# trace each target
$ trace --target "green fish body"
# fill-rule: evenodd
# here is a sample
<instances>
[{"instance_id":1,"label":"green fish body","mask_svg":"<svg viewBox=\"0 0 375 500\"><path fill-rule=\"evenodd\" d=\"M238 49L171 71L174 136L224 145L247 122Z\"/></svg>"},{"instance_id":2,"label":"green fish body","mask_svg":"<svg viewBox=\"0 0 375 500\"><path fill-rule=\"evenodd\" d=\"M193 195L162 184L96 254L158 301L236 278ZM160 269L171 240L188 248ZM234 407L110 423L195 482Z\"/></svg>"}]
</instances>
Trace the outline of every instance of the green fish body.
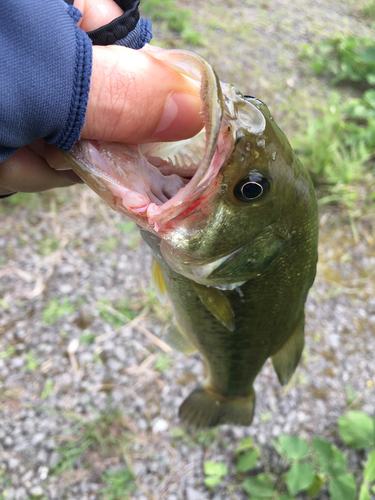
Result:
<instances>
[{"instance_id":1,"label":"green fish body","mask_svg":"<svg viewBox=\"0 0 375 500\"><path fill-rule=\"evenodd\" d=\"M134 146L78 144L71 153L70 160L76 172L114 208L137 222L142 229L142 236L151 248L157 263L152 270L159 288L165 287L172 304L175 319L164 340L177 350L187 353L199 351L205 360L208 373L206 380L181 405L179 413L182 422L189 426L201 428L225 424L250 425L254 414L255 398L253 382L267 359L271 358L280 383L286 384L294 372L302 353L304 342L304 304L316 273L318 228L316 198L308 173L296 157L289 143L262 102L254 98L244 96L232 85L221 83L208 63L198 56L184 51L163 51L156 56L201 85L202 109L205 125L205 137L194 138L190 144L176 145L152 145L140 146L136 152ZM145 188L138 192L130 180L133 164L141 165L144 170L155 168L164 175L160 190L164 192L170 187L171 175L177 175L180 167L181 186L161 200L154 187L152 197Z\"/></svg>"}]
</instances>

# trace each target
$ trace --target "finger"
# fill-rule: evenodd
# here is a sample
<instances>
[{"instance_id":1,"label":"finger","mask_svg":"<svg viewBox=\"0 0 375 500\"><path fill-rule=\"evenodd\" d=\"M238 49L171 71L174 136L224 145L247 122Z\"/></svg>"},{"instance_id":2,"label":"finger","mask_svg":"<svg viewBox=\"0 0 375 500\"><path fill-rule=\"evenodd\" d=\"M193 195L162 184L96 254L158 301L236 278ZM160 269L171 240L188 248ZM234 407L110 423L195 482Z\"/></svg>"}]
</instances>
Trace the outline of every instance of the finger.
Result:
<instances>
[{"instance_id":1,"label":"finger","mask_svg":"<svg viewBox=\"0 0 375 500\"><path fill-rule=\"evenodd\" d=\"M149 142L151 140L181 140L195 135L203 126L202 118L200 114L201 104L198 87L172 68L145 53L123 47L111 46L105 47L93 46L93 66L90 91L85 124L81 134L82 138L133 143Z\"/></svg>"},{"instance_id":2,"label":"finger","mask_svg":"<svg viewBox=\"0 0 375 500\"><path fill-rule=\"evenodd\" d=\"M96 29L109 23L116 18L121 16L124 11L112 0L74 0L74 6L83 13L82 19L78 22L78 26L86 32L96 30Z\"/></svg>"},{"instance_id":3,"label":"finger","mask_svg":"<svg viewBox=\"0 0 375 500\"><path fill-rule=\"evenodd\" d=\"M75 182L67 178L51 168L45 160L25 145L19 149L9 158L0 164L0 187L11 192L17 191L24 192L38 192L57 187L66 187L74 184Z\"/></svg>"}]
</instances>

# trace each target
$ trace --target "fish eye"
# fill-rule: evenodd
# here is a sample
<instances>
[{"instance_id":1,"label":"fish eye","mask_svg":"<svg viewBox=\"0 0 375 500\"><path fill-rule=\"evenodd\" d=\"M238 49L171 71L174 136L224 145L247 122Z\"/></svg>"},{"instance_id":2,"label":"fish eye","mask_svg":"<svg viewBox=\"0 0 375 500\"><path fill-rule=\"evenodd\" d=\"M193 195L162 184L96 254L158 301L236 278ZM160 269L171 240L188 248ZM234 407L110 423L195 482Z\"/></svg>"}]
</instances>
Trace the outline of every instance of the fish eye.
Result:
<instances>
[{"instance_id":1,"label":"fish eye","mask_svg":"<svg viewBox=\"0 0 375 500\"><path fill-rule=\"evenodd\" d=\"M240 181L235 187L233 193L236 198L240 201L245 202L250 202L259 199L267 194L270 188L270 184L269 180L259 175L251 175L246 179Z\"/></svg>"}]
</instances>

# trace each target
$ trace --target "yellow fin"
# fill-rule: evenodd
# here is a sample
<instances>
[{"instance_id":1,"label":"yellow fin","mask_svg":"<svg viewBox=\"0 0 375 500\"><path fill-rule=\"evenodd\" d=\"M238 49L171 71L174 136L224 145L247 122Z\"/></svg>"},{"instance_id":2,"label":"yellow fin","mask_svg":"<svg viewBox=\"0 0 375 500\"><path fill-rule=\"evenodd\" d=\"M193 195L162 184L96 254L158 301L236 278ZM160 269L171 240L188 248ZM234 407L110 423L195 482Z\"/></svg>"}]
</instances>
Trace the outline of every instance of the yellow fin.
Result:
<instances>
[{"instance_id":1,"label":"yellow fin","mask_svg":"<svg viewBox=\"0 0 375 500\"><path fill-rule=\"evenodd\" d=\"M185 426L198 429L217 426L218 425L228 424L249 426L253 419L255 404L255 393L253 389L250 395L245 398L238 398L230 399L216 393L209 388L200 386L189 395L182 404L179 410L179 416L181 421Z\"/></svg>"},{"instance_id":2,"label":"yellow fin","mask_svg":"<svg viewBox=\"0 0 375 500\"><path fill-rule=\"evenodd\" d=\"M178 328L178 326L174 324L167 331L163 336L162 340L173 349L179 352L186 354L194 354L197 350L193 344L182 334Z\"/></svg>"},{"instance_id":3,"label":"yellow fin","mask_svg":"<svg viewBox=\"0 0 375 500\"><path fill-rule=\"evenodd\" d=\"M152 282L155 288L156 294L161 303L165 303L167 299L167 291L165 283L160 266L159 265L155 258L153 256L152 263Z\"/></svg>"},{"instance_id":4,"label":"yellow fin","mask_svg":"<svg viewBox=\"0 0 375 500\"><path fill-rule=\"evenodd\" d=\"M229 301L222 290L213 287L209 287L193 282L194 287L200 300L213 315L218 320L230 331L234 331L235 325L235 320L233 311Z\"/></svg>"},{"instance_id":5,"label":"yellow fin","mask_svg":"<svg viewBox=\"0 0 375 500\"><path fill-rule=\"evenodd\" d=\"M280 383L282 385L286 385L292 376L298 364L304 347L304 315L293 332L287 340L282 346L272 357L272 362Z\"/></svg>"}]
</instances>

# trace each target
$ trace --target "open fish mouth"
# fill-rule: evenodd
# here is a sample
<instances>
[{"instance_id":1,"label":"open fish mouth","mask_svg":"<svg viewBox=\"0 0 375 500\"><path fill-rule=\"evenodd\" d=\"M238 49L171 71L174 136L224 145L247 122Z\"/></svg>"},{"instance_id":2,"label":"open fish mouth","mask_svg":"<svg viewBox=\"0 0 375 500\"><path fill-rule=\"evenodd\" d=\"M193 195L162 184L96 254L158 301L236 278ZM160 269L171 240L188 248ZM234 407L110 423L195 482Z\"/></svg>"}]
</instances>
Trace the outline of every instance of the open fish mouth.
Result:
<instances>
[{"instance_id":1,"label":"open fish mouth","mask_svg":"<svg viewBox=\"0 0 375 500\"><path fill-rule=\"evenodd\" d=\"M115 210L127 216L145 229L161 234L169 232L174 226L173 220L181 216L208 188L212 188L213 182L230 151L226 145L228 141L220 140L223 114L223 99L219 80L211 66L198 55L184 51L172 50L153 53L151 50L150 55L162 61L192 80L199 86L202 103L201 112L204 124L202 131L194 137L185 141L152 143L139 145L80 140L76 144L66 156L74 171Z\"/></svg>"}]
</instances>

